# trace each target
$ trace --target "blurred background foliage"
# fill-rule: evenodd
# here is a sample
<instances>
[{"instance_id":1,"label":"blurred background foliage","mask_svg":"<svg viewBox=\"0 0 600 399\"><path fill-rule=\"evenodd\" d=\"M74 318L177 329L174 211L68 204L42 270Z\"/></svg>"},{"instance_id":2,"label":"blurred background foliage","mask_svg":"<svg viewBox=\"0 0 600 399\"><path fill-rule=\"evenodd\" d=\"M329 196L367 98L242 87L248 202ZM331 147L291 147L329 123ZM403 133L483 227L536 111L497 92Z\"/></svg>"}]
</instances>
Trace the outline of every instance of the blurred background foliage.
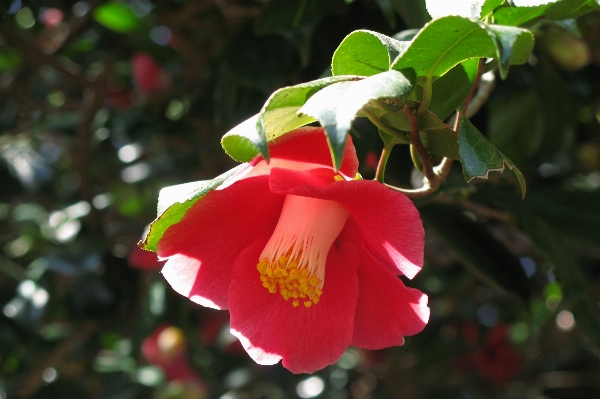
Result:
<instances>
[{"instance_id":1,"label":"blurred background foliage","mask_svg":"<svg viewBox=\"0 0 600 399\"><path fill-rule=\"evenodd\" d=\"M512 68L507 81L498 81L488 103L472 121L526 174L529 195L522 201L513 176L493 174L488 181L466 184L458 165L438 194L418 202L426 228L426 266L412 284L430 295L432 318L426 329L402 346L374 352L350 348L338 363L311 376L291 374L280 366L255 366L228 330L228 313L198 307L165 286L155 255L135 247L147 224L155 217L158 191L164 186L212 178L235 165L222 151L218 140L231 127L256 113L273 90L328 75L332 53L348 32L365 28L389 35L421 26L429 19L422 0L122 0L7 0L0 2L0 314L0 398L268 398L590 398L600 396L600 10L566 21L531 21L537 44L528 64ZM359 120L353 131L364 178L372 178L381 145L375 128ZM408 150L396 149L388 166L387 180L407 186L413 168Z\"/></svg>"}]
</instances>

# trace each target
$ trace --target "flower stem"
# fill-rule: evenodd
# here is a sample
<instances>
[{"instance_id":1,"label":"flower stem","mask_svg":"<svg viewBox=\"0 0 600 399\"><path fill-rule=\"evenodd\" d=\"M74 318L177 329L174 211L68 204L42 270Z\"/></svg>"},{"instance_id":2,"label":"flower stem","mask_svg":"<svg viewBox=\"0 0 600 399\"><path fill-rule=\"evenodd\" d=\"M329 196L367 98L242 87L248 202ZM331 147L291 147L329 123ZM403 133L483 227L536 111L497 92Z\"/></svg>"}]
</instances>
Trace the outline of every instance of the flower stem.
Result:
<instances>
[{"instance_id":1,"label":"flower stem","mask_svg":"<svg viewBox=\"0 0 600 399\"><path fill-rule=\"evenodd\" d=\"M377 166L376 174L375 179L381 183L384 183L384 177L386 165L392 150L394 146L394 142L385 142L384 147L380 156L379 162Z\"/></svg>"},{"instance_id":2,"label":"flower stem","mask_svg":"<svg viewBox=\"0 0 600 399\"><path fill-rule=\"evenodd\" d=\"M406 137L404 132L387 125L379 118L375 115L369 111L362 109L361 112L379 129L396 139L400 142L406 142Z\"/></svg>"}]
</instances>

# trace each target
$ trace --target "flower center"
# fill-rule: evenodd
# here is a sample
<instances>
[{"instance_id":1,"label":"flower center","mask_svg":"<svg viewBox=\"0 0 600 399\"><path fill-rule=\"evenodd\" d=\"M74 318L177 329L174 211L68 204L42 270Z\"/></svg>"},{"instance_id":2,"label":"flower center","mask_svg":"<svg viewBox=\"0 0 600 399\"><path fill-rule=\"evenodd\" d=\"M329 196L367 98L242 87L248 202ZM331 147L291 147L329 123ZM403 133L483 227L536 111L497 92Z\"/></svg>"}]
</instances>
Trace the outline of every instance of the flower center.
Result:
<instances>
[{"instance_id":1,"label":"flower center","mask_svg":"<svg viewBox=\"0 0 600 399\"><path fill-rule=\"evenodd\" d=\"M337 202L306 197L287 195L285 199L279 221L272 235L261 254L257 266L263 286L271 293L276 293L278 288L281 295L285 300L292 299L292 305L297 308L302 301L306 308L318 303L323 292L326 259L330 248L346 223L348 212Z\"/></svg>"}]
</instances>

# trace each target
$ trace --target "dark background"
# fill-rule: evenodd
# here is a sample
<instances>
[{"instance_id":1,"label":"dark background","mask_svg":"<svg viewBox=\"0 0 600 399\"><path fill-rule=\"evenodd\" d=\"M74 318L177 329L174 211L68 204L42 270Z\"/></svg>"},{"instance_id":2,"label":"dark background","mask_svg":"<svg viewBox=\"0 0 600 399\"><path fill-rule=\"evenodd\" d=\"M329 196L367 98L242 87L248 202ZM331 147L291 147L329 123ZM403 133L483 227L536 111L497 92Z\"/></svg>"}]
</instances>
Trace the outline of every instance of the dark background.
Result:
<instances>
[{"instance_id":1,"label":"dark background","mask_svg":"<svg viewBox=\"0 0 600 399\"><path fill-rule=\"evenodd\" d=\"M432 317L424 331L401 346L375 352L350 348L339 362L311 376L291 374L280 366L256 366L228 333L228 313L203 308L176 294L163 281L154 255L137 249L136 243L156 214L157 193L164 186L211 178L236 165L221 149L219 139L231 127L258 112L269 95L280 87L312 80L327 74L333 52L344 37L355 29L370 29L390 36L409 28L420 28L429 18L421 0L336 1L312 0L130 0L122 2L54 0L0 2L0 369L0 398L306 398L318 395L325 398L600 398L600 85L600 11L565 22L536 21L528 27L537 35L534 53L527 65L512 67L506 82L497 78L495 91L473 122L526 174L528 195L522 201L513 173L493 174L488 181L466 184L458 163L437 195L417 202L426 227L426 265L411 285L429 294ZM374 160L382 146L374 128L360 119L353 128L363 177L374 178ZM412 166L407 148L395 148L386 175L389 182L408 187Z\"/></svg>"}]
</instances>

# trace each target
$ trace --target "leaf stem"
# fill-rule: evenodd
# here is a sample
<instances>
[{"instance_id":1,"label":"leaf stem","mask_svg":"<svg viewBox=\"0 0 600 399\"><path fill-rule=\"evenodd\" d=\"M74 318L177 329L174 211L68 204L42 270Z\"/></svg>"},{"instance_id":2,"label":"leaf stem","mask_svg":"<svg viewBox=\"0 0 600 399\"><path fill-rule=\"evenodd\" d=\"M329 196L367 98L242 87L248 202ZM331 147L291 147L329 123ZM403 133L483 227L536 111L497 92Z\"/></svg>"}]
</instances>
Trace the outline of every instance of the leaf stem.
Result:
<instances>
[{"instance_id":1,"label":"leaf stem","mask_svg":"<svg viewBox=\"0 0 600 399\"><path fill-rule=\"evenodd\" d=\"M371 112L363 108L361 111L375 126L384 132L397 139L401 142L407 143L407 139L405 133L402 131L394 128L386 124L378 117Z\"/></svg>"},{"instance_id":2,"label":"leaf stem","mask_svg":"<svg viewBox=\"0 0 600 399\"><path fill-rule=\"evenodd\" d=\"M422 86L423 88L423 96L422 101L419 107L417 112L417 116L421 116L429 107L431 102L432 94L432 85L433 77L428 74L424 83Z\"/></svg>"},{"instance_id":3,"label":"leaf stem","mask_svg":"<svg viewBox=\"0 0 600 399\"><path fill-rule=\"evenodd\" d=\"M385 168L393 147L394 147L394 142L385 142L384 147L380 156L379 162L377 166L376 174L375 178L378 182L386 184L384 182Z\"/></svg>"}]
</instances>

